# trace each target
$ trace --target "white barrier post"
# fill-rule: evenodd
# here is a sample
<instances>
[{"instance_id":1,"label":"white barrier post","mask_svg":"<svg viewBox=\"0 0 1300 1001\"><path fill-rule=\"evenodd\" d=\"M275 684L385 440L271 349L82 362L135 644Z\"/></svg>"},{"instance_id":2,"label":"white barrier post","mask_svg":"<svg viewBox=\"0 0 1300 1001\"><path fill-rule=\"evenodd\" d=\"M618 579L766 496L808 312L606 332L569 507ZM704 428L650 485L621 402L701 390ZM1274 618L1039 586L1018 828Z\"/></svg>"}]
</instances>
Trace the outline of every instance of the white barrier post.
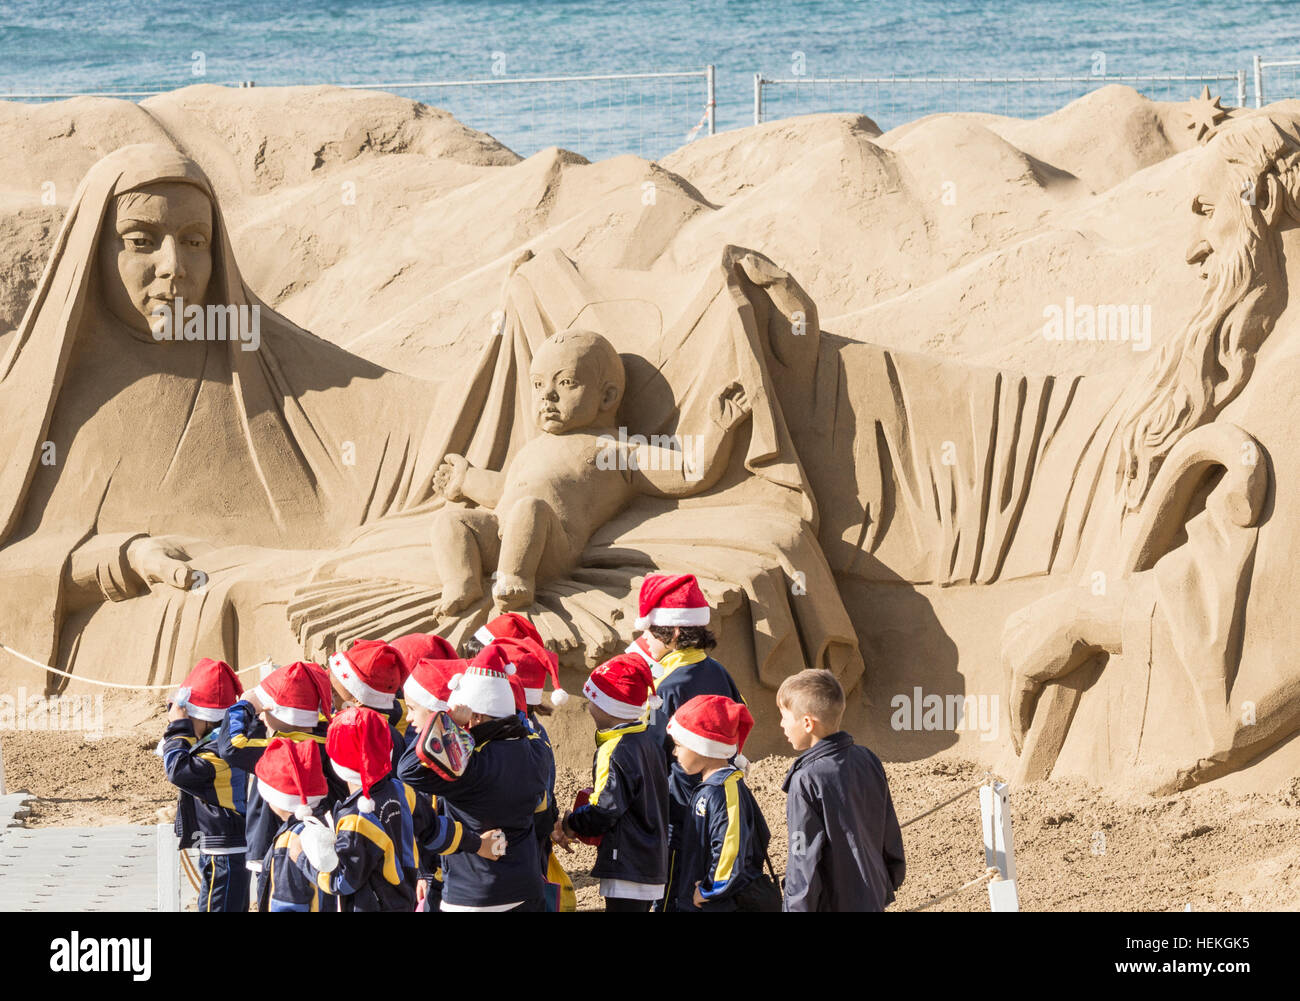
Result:
<instances>
[{"instance_id":1,"label":"white barrier post","mask_svg":"<svg viewBox=\"0 0 1300 1001\"><path fill-rule=\"evenodd\" d=\"M172 825L159 824L155 826L156 834L157 876L157 911L162 912L174 913L180 911L181 907L179 856L178 846Z\"/></svg>"},{"instance_id":2,"label":"white barrier post","mask_svg":"<svg viewBox=\"0 0 1300 1001\"><path fill-rule=\"evenodd\" d=\"M1010 809L1008 801L1008 784L1001 782L995 782L980 789L980 799L985 848L986 866L998 868L1000 879L988 883L991 910L995 912L1014 912L1019 911Z\"/></svg>"},{"instance_id":3,"label":"white barrier post","mask_svg":"<svg viewBox=\"0 0 1300 1001\"><path fill-rule=\"evenodd\" d=\"M0 796L3 796L7 794L3 758L3 749L1 744L0 747Z\"/></svg>"}]
</instances>

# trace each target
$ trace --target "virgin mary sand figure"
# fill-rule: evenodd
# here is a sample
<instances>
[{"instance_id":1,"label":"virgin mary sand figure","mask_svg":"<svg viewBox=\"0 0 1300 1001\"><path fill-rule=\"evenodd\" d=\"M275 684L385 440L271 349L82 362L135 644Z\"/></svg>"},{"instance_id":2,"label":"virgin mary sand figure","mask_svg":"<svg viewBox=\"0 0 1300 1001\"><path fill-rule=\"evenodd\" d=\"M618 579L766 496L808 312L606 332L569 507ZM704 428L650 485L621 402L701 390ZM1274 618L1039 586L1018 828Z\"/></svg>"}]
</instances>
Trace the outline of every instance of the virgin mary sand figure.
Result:
<instances>
[{"instance_id":1,"label":"virgin mary sand figure","mask_svg":"<svg viewBox=\"0 0 1300 1001\"><path fill-rule=\"evenodd\" d=\"M202 655L248 664L267 656L296 656L297 644L286 623L285 603L297 576L359 526L405 504L432 400L431 387L375 366L309 334L263 304L242 280L212 186L194 161L171 148L140 144L119 149L94 165L77 190L20 328L0 339L0 437L5 457L0 483L0 641L33 658L72 672L136 683L166 683ZM190 326L187 339L155 337L158 315L183 303L233 318L253 316L255 338ZM36 679L14 658L0 654L6 676Z\"/></svg>"}]
</instances>

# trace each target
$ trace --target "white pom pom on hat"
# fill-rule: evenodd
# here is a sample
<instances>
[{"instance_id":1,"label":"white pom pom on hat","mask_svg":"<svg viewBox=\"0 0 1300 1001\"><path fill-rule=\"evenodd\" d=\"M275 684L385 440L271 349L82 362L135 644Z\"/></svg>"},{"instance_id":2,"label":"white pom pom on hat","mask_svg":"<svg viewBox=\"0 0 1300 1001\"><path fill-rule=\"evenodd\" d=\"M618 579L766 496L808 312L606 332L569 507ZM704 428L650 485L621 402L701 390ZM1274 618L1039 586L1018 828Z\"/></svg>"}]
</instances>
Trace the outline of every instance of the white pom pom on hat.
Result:
<instances>
[{"instance_id":1,"label":"white pom pom on hat","mask_svg":"<svg viewBox=\"0 0 1300 1001\"><path fill-rule=\"evenodd\" d=\"M301 803L294 809L294 816L299 820L306 820L312 816L312 809L305 803Z\"/></svg>"},{"instance_id":2,"label":"white pom pom on hat","mask_svg":"<svg viewBox=\"0 0 1300 1001\"><path fill-rule=\"evenodd\" d=\"M551 701L553 706L561 706L568 702L570 698L569 694L561 688L556 687L551 693Z\"/></svg>"},{"instance_id":3,"label":"white pom pom on hat","mask_svg":"<svg viewBox=\"0 0 1300 1001\"><path fill-rule=\"evenodd\" d=\"M663 699L656 694L652 694L647 700L647 704L650 709L658 709L662 707L663 703Z\"/></svg>"},{"instance_id":4,"label":"white pom pom on hat","mask_svg":"<svg viewBox=\"0 0 1300 1001\"><path fill-rule=\"evenodd\" d=\"M362 795L357 801L357 805L361 812L366 813L374 812L375 806L375 802L372 798Z\"/></svg>"}]
</instances>

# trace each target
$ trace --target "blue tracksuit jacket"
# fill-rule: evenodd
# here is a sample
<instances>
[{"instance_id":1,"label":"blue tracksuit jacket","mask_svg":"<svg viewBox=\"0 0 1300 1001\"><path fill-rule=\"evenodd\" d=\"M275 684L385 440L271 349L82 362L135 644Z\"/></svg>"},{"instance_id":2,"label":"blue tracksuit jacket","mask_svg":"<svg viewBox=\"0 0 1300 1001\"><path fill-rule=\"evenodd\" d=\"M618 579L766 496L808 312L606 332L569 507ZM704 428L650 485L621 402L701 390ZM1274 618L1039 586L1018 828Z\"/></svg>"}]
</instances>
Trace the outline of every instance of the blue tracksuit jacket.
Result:
<instances>
[{"instance_id":1,"label":"blue tracksuit jacket","mask_svg":"<svg viewBox=\"0 0 1300 1001\"><path fill-rule=\"evenodd\" d=\"M673 907L679 911L735 911L734 896L761 872L770 837L770 832L755 799L743 780L743 772L729 765L712 774L696 787L683 822L671 888ZM706 902L702 908L694 907L693 894L697 880Z\"/></svg>"},{"instance_id":2,"label":"blue tracksuit jacket","mask_svg":"<svg viewBox=\"0 0 1300 1001\"><path fill-rule=\"evenodd\" d=\"M197 842L203 851L224 854L242 853L246 850L245 822L247 775L240 769L229 765L217 753L219 729L209 730L201 740L197 740L191 719L183 718L169 723L164 735L163 762L168 781L182 791L178 799L175 827L182 848L191 847Z\"/></svg>"},{"instance_id":3,"label":"blue tracksuit jacket","mask_svg":"<svg viewBox=\"0 0 1300 1001\"><path fill-rule=\"evenodd\" d=\"M419 861L413 814L416 803L415 791L390 775L371 788L374 810L362 813L359 804L361 792L352 793L334 811L338 865L332 872L324 873L315 869L305 854L300 855L296 863L301 872L320 890L338 897L341 910L358 912L413 911L416 903L415 885Z\"/></svg>"},{"instance_id":4,"label":"blue tracksuit jacket","mask_svg":"<svg viewBox=\"0 0 1300 1001\"><path fill-rule=\"evenodd\" d=\"M841 731L828 736L800 755L790 767L782 787L787 795L787 822L790 844L784 887L784 911L881 911L892 901L906 874L902 836L882 764L872 751L856 744L848 733Z\"/></svg>"},{"instance_id":5,"label":"blue tracksuit jacket","mask_svg":"<svg viewBox=\"0 0 1300 1001\"><path fill-rule=\"evenodd\" d=\"M258 912L317 912L321 910L320 890L289 858L289 842L292 834L301 834L304 824L295 818L291 818L282 824L263 860L262 877L258 885ZM324 811L317 809L316 813L319 818Z\"/></svg>"},{"instance_id":6,"label":"blue tracksuit jacket","mask_svg":"<svg viewBox=\"0 0 1300 1001\"><path fill-rule=\"evenodd\" d=\"M515 715L486 722L470 730L476 745L464 775L453 781L444 780L421 763L413 746L404 754L398 776L416 789L437 795L449 817L476 833L500 827L507 838L507 854L494 862L466 852L446 856L443 899L452 905L491 906L518 902L532 904L541 901L543 880L538 861L534 813L546 793L548 750Z\"/></svg>"}]
</instances>

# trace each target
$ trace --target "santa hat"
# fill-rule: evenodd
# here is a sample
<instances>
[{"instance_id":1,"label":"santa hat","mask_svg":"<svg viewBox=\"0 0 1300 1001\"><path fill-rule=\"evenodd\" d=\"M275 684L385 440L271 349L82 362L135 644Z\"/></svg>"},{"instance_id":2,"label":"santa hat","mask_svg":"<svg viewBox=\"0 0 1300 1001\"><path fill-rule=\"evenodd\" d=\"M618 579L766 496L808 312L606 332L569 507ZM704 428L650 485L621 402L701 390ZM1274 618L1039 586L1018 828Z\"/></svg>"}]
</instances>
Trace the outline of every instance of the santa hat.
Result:
<instances>
[{"instance_id":1,"label":"santa hat","mask_svg":"<svg viewBox=\"0 0 1300 1001\"><path fill-rule=\"evenodd\" d=\"M464 673L470 661L457 658L451 659L436 659L425 657L418 661L402 688L407 701L433 712L447 711L451 691L448 683L453 676Z\"/></svg>"},{"instance_id":2,"label":"santa hat","mask_svg":"<svg viewBox=\"0 0 1300 1001\"><path fill-rule=\"evenodd\" d=\"M558 658L553 659L550 651L531 639L507 637L493 641L495 645L501 646L508 660L515 665L518 678L525 693L526 703L530 705L539 705L542 701L547 676L551 679L553 689L550 700L554 706L561 706L570 698L560 685L558 671Z\"/></svg>"},{"instance_id":3,"label":"santa hat","mask_svg":"<svg viewBox=\"0 0 1300 1001\"><path fill-rule=\"evenodd\" d=\"M301 820L306 820L328 793L328 786L323 772L318 742L311 740L297 741L278 737L273 739L259 759L254 770L260 797L272 806L290 813Z\"/></svg>"},{"instance_id":4,"label":"santa hat","mask_svg":"<svg viewBox=\"0 0 1300 1001\"><path fill-rule=\"evenodd\" d=\"M407 680L420 659L445 660L457 659L456 651L446 639L435 634L412 633L392 640L390 644L397 652L401 663L403 683Z\"/></svg>"},{"instance_id":5,"label":"santa hat","mask_svg":"<svg viewBox=\"0 0 1300 1001\"><path fill-rule=\"evenodd\" d=\"M639 594L639 615L635 622L635 629L642 630L655 626L673 627L702 626L709 624L710 610L694 574L671 575L651 574L644 577Z\"/></svg>"},{"instance_id":6,"label":"santa hat","mask_svg":"<svg viewBox=\"0 0 1300 1001\"><path fill-rule=\"evenodd\" d=\"M704 757L730 759L740 751L753 725L753 719L747 707L723 695L700 695L694 697L679 707L667 725L666 732L677 743Z\"/></svg>"},{"instance_id":7,"label":"santa hat","mask_svg":"<svg viewBox=\"0 0 1300 1001\"><path fill-rule=\"evenodd\" d=\"M508 717L515 712L515 698L508 678L516 671L500 646L495 643L484 648L462 672L450 678L451 697L448 701L451 708L465 706L475 713L492 718Z\"/></svg>"},{"instance_id":8,"label":"santa hat","mask_svg":"<svg viewBox=\"0 0 1300 1001\"><path fill-rule=\"evenodd\" d=\"M646 708L657 709L662 705L662 699L653 693L653 681L649 667L641 657L624 653L615 656L595 669L584 684L583 695L604 712L619 719L640 719Z\"/></svg>"},{"instance_id":9,"label":"santa hat","mask_svg":"<svg viewBox=\"0 0 1300 1001\"><path fill-rule=\"evenodd\" d=\"M330 670L347 692L361 704L370 708L386 711L392 707L396 694L403 682L401 658L397 650L383 641L371 640L356 641L346 652L338 652L329 659Z\"/></svg>"},{"instance_id":10,"label":"santa hat","mask_svg":"<svg viewBox=\"0 0 1300 1001\"><path fill-rule=\"evenodd\" d=\"M326 750L335 772L342 781L361 786L362 794L357 806L364 813L372 812L375 806L370 794L372 787L386 777L392 769L392 743L389 724L385 716L372 709L360 706L347 709L334 718L327 733Z\"/></svg>"},{"instance_id":11,"label":"santa hat","mask_svg":"<svg viewBox=\"0 0 1300 1001\"><path fill-rule=\"evenodd\" d=\"M177 702L184 702L189 716L208 722L221 722L226 710L238 701L243 689L238 677L232 668L224 662L203 657L195 666L186 678L182 686L187 692L183 699L178 695Z\"/></svg>"},{"instance_id":12,"label":"santa hat","mask_svg":"<svg viewBox=\"0 0 1300 1001\"><path fill-rule=\"evenodd\" d=\"M558 654L546 648L545 644L539 631L524 615L513 612L501 614L474 632L474 638L486 646L499 639L529 639L544 651L558 669Z\"/></svg>"},{"instance_id":13,"label":"santa hat","mask_svg":"<svg viewBox=\"0 0 1300 1001\"><path fill-rule=\"evenodd\" d=\"M306 662L295 662L276 669L263 680L254 691L263 710L291 726L309 729L315 727L322 713L327 719L331 716L333 702L327 672L317 664Z\"/></svg>"},{"instance_id":14,"label":"santa hat","mask_svg":"<svg viewBox=\"0 0 1300 1001\"><path fill-rule=\"evenodd\" d=\"M652 677L657 680L663 673L663 665L653 657L649 650L647 634L643 634L625 648L625 653L636 655L643 659L650 670Z\"/></svg>"},{"instance_id":15,"label":"santa hat","mask_svg":"<svg viewBox=\"0 0 1300 1001\"><path fill-rule=\"evenodd\" d=\"M516 712L522 714L526 714L529 706L527 695L522 683L517 673L508 676L508 681L514 701L514 707Z\"/></svg>"}]
</instances>

